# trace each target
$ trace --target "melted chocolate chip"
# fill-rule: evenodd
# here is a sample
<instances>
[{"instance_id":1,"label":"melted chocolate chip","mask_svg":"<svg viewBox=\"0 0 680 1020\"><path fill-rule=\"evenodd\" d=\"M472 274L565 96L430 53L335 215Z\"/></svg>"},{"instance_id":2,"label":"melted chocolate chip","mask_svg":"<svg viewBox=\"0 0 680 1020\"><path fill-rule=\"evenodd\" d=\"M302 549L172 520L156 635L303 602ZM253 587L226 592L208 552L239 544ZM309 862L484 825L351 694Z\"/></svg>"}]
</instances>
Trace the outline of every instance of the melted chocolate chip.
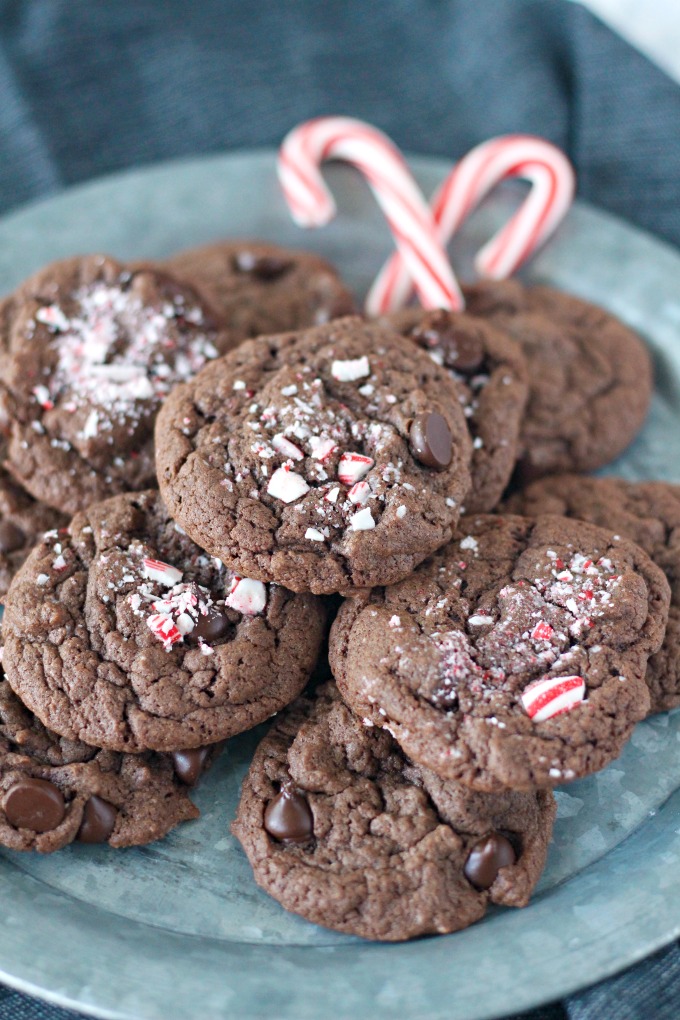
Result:
<instances>
[{"instance_id":1,"label":"melted chocolate chip","mask_svg":"<svg viewBox=\"0 0 680 1020\"><path fill-rule=\"evenodd\" d=\"M258 255L248 250L243 250L234 255L234 264L237 271L250 274L263 281L269 281L279 278L291 269L293 264L291 260L269 255Z\"/></svg>"},{"instance_id":2,"label":"melted chocolate chip","mask_svg":"<svg viewBox=\"0 0 680 1020\"><path fill-rule=\"evenodd\" d=\"M2 521L0 524L0 552L7 554L19 549L26 543L26 535L20 528L9 521Z\"/></svg>"},{"instance_id":3,"label":"melted chocolate chip","mask_svg":"<svg viewBox=\"0 0 680 1020\"><path fill-rule=\"evenodd\" d=\"M208 747L192 749L172 752L172 756L175 772L178 778L187 786L194 786L198 780L204 768L209 751Z\"/></svg>"},{"instance_id":4,"label":"melted chocolate chip","mask_svg":"<svg viewBox=\"0 0 680 1020\"><path fill-rule=\"evenodd\" d=\"M464 868L464 875L479 891L489 889L494 882L501 868L515 864L517 856L513 847L509 840L498 832L494 832L479 842L472 848Z\"/></svg>"},{"instance_id":5,"label":"melted chocolate chip","mask_svg":"<svg viewBox=\"0 0 680 1020\"><path fill-rule=\"evenodd\" d=\"M216 606L210 606L205 614L199 612L194 629L190 634L191 639L195 641L202 640L209 644L218 641L227 636L231 629L231 624L224 610Z\"/></svg>"},{"instance_id":6,"label":"melted chocolate chip","mask_svg":"<svg viewBox=\"0 0 680 1020\"><path fill-rule=\"evenodd\" d=\"M284 788L267 806L264 815L264 826L269 835L282 843L302 843L308 841L313 835L313 817L308 801L300 792Z\"/></svg>"},{"instance_id":7,"label":"melted chocolate chip","mask_svg":"<svg viewBox=\"0 0 680 1020\"><path fill-rule=\"evenodd\" d=\"M93 794L86 803L84 808L82 822L77 837L78 841L91 844L99 844L107 842L114 828L118 812L117 808L109 802Z\"/></svg>"},{"instance_id":8,"label":"melted chocolate chip","mask_svg":"<svg viewBox=\"0 0 680 1020\"><path fill-rule=\"evenodd\" d=\"M444 470L451 462L453 455L452 435L446 419L437 412L425 412L418 415L412 422L409 435L411 448L414 457L423 464L437 470Z\"/></svg>"},{"instance_id":9,"label":"melted chocolate chip","mask_svg":"<svg viewBox=\"0 0 680 1020\"><path fill-rule=\"evenodd\" d=\"M2 806L10 824L16 828L29 829L37 833L48 832L58 827L65 815L65 804L63 795L59 789L49 781L31 778L26 778L15 783L4 795Z\"/></svg>"}]
</instances>

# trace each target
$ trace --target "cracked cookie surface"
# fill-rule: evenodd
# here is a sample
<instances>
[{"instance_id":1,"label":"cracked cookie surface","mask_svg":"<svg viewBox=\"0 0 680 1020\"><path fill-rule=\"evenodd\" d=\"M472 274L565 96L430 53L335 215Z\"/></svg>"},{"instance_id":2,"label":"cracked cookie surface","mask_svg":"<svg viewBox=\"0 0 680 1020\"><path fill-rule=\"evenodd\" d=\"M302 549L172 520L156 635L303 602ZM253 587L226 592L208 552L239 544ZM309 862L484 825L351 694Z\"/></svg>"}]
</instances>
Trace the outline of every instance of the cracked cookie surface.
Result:
<instances>
[{"instance_id":1,"label":"cracked cookie surface","mask_svg":"<svg viewBox=\"0 0 680 1020\"><path fill-rule=\"evenodd\" d=\"M649 659L646 676L651 698L651 712L665 711L680 705L680 486L664 482L632 482L617 478L594 478L576 475L563 475L539 480L509 499L505 508L510 512L534 516L547 513L577 518L608 529L638 544L664 572L671 588L671 599L668 624L662 648Z\"/></svg>"},{"instance_id":2,"label":"cracked cookie surface","mask_svg":"<svg viewBox=\"0 0 680 1020\"><path fill-rule=\"evenodd\" d=\"M347 317L315 329L247 341L171 394L158 417L156 449L159 485L173 516L199 545L249 577L278 582L295 591L334 593L399 580L450 537L469 483L471 443L455 385L449 374L392 329Z\"/></svg>"},{"instance_id":3,"label":"cracked cookie surface","mask_svg":"<svg viewBox=\"0 0 680 1020\"><path fill-rule=\"evenodd\" d=\"M147 749L171 751L201 747L246 730L280 710L300 693L313 669L322 637L325 610L320 600L233 574L196 546L171 519L156 491L113 497L76 516L66 532L50 533L33 552L15 579L6 600L3 625L5 670L12 688L45 725L65 737L113 750L138 752Z\"/></svg>"},{"instance_id":4,"label":"cracked cookie surface","mask_svg":"<svg viewBox=\"0 0 680 1020\"><path fill-rule=\"evenodd\" d=\"M588 523L557 517L482 516L462 519L453 541L400 584L362 595L342 605L330 636L330 662L342 695L355 712L374 725L387 727L411 759L447 777L481 790L555 785L597 771L619 754L635 723L646 716L650 702L645 676L647 658L661 646L671 597L665 576L638 547Z\"/></svg>"},{"instance_id":5,"label":"cracked cookie surface","mask_svg":"<svg viewBox=\"0 0 680 1020\"><path fill-rule=\"evenodd\" d=\"M387 732L364 726L344 704L331 682L311 696L301 698L277 720L259 746L244 781L237 816L232 828L250 860L257 883L288 909L316 923L365 938L392 941L459 930L482 917L489 903L525 906L543 868L556 809L551 791L475 793L410 763Z\"/></svg>"},{"instance_id":6,"label":"cracked cookie surface","mask_svg":"<svg viewBox=\"0 0 680 1020\"><path fill-rule=\"evenodd\" d=\"M11 472L35 498L70 514L118 492L143 489L155 484L152 425L159 406L175 384L192 376L209 361L233 345L217 314L188 284L177 281L166 272L146 266L126 266L110 258L94 255L57 262L34 274L0 305L0 391L3 417L9 430L8 459Z\"/></svg>"},{"instance_id":7,"label":"cracked cookie surface","mask_svg":"<svg viewBox=\"0 0 680 1020\"><path fill-rule=\"evenodd\" d=\"M387 317L389 323L424 349L436 363L447 369L459 388L461 402L473 443L471 466L472 487L465 498L465 514L487 512L495 507L508 484L516 462L521 425L529 391L527 363L519 345L506 334L484 319L470 314L440 311L426 312L420 309L411 308Z\"/></svg>"},{"instance_id":8,"label":"cracked cookie surface","mask_svg":"<svg viewBox=\"0 0 680 1020\"><path fill-rule=\"evenodd\" d=\"M199 287L224 316L234 343L262 334L272 334L321 324L338 317L353 314L356 310L354 299L334 268L319 256L313 253L250 240L229 240L206 245L177 253L162 264L170 270Z\"/></svg>"},{"instance_id":9,"label":"cracked cookie surface","mask_svg":"<svg viewBox=\"0 0 680 1020\"><path fill-rule=\"evenodd\" d=\"M530 392L521 430L518 475L527 480L557 471L590 471L610 462L627 447L642 426L650 403L653 385L651 357L642 339L617 318L599 307L547 286L526 287L517 281L485 282L465 288L466 306L470 313L485 317L519 343L529 365Z\"/></svg>"}]
</instances>

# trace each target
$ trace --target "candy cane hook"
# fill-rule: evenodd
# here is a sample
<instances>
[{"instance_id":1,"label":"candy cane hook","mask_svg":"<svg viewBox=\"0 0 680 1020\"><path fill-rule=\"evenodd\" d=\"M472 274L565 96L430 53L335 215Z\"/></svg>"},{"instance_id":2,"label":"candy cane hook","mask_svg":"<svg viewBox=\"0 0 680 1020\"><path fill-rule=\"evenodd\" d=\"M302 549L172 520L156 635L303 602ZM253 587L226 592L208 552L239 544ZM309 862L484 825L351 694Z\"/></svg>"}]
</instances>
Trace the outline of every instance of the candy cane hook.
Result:
<instances>
[{"instance_id":1,"label":"candy cane hook","mask_svg":"<svg viewBox=\"0 0 680 1020\"><path fill-rule=\"evenodd\" d=\"M576 188L574 172L566 156L552 144L534 136L508 135L492 139L476 147L460 160L432 198L432 208L441 243L446 245L467 217L496 185L505 179L516 177L528 180L532 189L511 219L484 245L475 258L475 267L480 275L494 279L503 279L512 274L553 233L568 211ZM385 265L372 285L366 300L366 309L369 314L377 315L398 309L408 301L412 287L407 269L398 252Z\"/></svg>"},{"instance_id":2,"label":"candy cane hook","mask_svg":"<svg viewBox=\"0 0 680 1020\"><path fill-rule=\"evenodd\" d=\"M463 309L464 302L444 248L438 238L433 214L399 152L388 137L372 126L353 118L327 117L308 121L293 129L284 139L279 153L278 168L280 182L295 222L304 227L317 227L328 223L336 213L335 202L320 173L320 166L325 160L336 159L352 164L365 177L386 217L400 256L400 261L415 286L424 308Z\"/></svg>"}]
</instances>

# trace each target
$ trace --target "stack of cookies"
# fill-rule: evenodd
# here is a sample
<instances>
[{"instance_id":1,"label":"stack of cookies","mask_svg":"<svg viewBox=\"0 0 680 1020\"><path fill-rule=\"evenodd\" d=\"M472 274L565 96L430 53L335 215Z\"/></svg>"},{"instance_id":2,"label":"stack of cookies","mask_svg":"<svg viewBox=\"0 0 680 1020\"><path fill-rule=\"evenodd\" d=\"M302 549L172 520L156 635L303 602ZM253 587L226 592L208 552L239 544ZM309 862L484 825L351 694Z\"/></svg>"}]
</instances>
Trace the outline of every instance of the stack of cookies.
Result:
<instances>
[{"instance_id":1,"label":"stack of cookies","mask_svg":"<svg viewBox=\"0 0 680 1020\"><path fill-rule=\"evenodd\" d=\"M163 265L127 265L97 256L49 266L5 301L0 319L0 381L8 490L3 567L9 583L3 626L5 679L0 686L0 844L47 851L76 839L120 846L149 841L196 812L188 793L224 740L280 713L256 752L232 828L250 859L257 882L286 907L317 923L370 939L395 940L460 929L481 917L489 903L525 906L544 866L555 813L552 787L599 770L618 755L639 719L680 702L680 674L670 602L680 578L680 489L658 483L635 485L581 476L620 454L643 423L653 387L649 357L639 338L605 312L552 290L509 283L469 287L466 313L409 311L373 322L352 314L352 299L336 273L318 258L258 244L229 243L180 254Z\"/></svg>"}]
</instances>

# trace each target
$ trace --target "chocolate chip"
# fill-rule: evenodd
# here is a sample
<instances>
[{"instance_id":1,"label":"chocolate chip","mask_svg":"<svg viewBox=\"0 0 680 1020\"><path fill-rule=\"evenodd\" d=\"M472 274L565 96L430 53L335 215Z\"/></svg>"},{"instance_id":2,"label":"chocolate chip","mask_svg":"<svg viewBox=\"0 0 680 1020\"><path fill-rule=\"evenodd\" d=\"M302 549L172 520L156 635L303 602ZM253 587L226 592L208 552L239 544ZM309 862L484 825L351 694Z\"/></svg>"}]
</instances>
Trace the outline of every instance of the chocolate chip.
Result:
<instances>
[{"instance_id":1,"label":"chocolate chip","mask_svg":"<svg viewBox=\"0 0 680 1020\"><path fill-rule=\"evenodd\" d=\"M19 549L26 543L26 535L21 529L9 521L2 521L0 524L0 552L7 554Z\"/></svg>"},{"instance_id":2,"label":"chocolate chip","mask_svg":"<svg viewBox=\"0 0 680 1020\"><path fill-rule=\"evenodd\" d=\"M248 250L243 250L234 256L234 265L239 272L248 273L260 280L269 281L279 278L292 268L292 261L274 256L258 255Z\"/></svg>"},{"instance_id":3,"label":"chocolate chip","mask_svg":"<svg viewBox=\"0 0 680 1020\"><path fill-rule=\"evenodd\" d=\"M65 802L61 791L49 781L31 778L26 778L15 783L4 795L2 806L10 824L16 828L29 829L38 833L50 831L58 827L65 815Z\"/></svg>"},{"instance_id":4,"label":"chocolate chip","mask_svg":"<svg viewBox=\"0 0 680 1020\"><path fill-rule=\"evenodd\" d=\"M198 780L204 768L209 751L208 747L192 749L172 752L172 756L175 772L178 778L187 786L193 786Z\"/></svg>"},{"instance_id":5,"label":"chocolate chip","mask_svg":"<svg viewBox=\"0 0 680 1020\"><path fill-rule=\"evenodd\" d=\"M410 444L414 457L423 464L437 470L444 470L451 462L453 455L453 448L451 431L445 418L437 412L425 412L418 415L412 422L410 430Z\"/></svg>"},{"instance_id":6,"label":"chocolate chip","mask_svg":"<svg viewBox=\"0 0 680 1020\"><path fill-rule=\"evenodd\" d=\"M274 839L286 843L300 843L308 841L313 835L313 816L308 802L304 796L299 792L284 788L267 806L264 815L264 828Z\"/></svg>"},{"instance_id":7,"label":"chocolate chip","mask_svg":"<svg viewBox=\"0 0 680 1020\"><path fill-rule=\"evenodd\" d=\"M202 640L209 644L218 641L227 636L231 629L231 624L224 610L215 606L210 606L205 614L200 612L193 630L190 634L191 639L195 641Z\"/></svg>"},{"instance_id":8,"label":"chocolate chip","mask_svg":"<svg viewBox=\"0 0 680 1020\"><path fill-rule=\"evenodd\" d=\"M114 828L118 812L117 808L109 802L93 794L85 804L82 822L77 837L78 841L90 844L99 844L107 842Z\"/></svg>"},{"instance_id":9,"label":"chocolate chip","mask_svg":"<svg viewBox=\"0 0 680 1020\"><path fill-rule=\"evenodd\" d=\"M517 856L513 847L509 840L498 832L494 832L476 844L471 851L464 868L464 875L479 891L489 889L494 882L501 868L515 864Z\"/></svg>"}]
</instances>

